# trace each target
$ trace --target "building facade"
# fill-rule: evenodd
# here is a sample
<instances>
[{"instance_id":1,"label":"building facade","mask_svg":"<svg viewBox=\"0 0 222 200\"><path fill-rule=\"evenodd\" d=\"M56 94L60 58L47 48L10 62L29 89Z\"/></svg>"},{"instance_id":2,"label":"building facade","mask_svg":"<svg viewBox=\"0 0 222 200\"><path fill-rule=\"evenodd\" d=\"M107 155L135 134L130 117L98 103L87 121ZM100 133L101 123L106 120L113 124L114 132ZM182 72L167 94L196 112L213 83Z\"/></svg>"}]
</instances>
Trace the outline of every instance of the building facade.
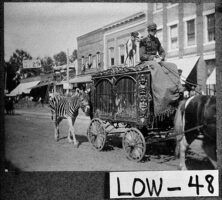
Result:
<instances>
[{"instance_id":1,"label":"building facade","mask_svg":"<svg viewBox=\"0 0 222 200\"><path fill-rule=\"evenodd\" d=\"M90 74L103 69L104 67L103 56L104 58L103 49L103 38L104 32L102 28L101 28L81 36L77 38L78 52L78 73L79 75L84 74Z\"/></svg>"},{"instance_id":2,"label":"building facade","mask_svg":"<svg viewBox=\"0 0 222 200\"><path fill-rule=\"evenodd\" d=\"M215 3L148 3L147 14L148 12L148 22L153 21L157 24L158 28L158 32L160 36L160 40L162 40L162 44L167 53L167 61L173 61L180 60L184 59L184 64L186 60L192 59L197 56L199 64L196 67L197 82L199 89L204 92L207 91L206 84L207 79L215 68Z\"/></svg>"},{"instance_id":3,"label":"building facade","mask_svg":"<svg viewBox=\"0 0 222 200\"><path fill-rule=\"evenodd\" d=\"M78 54L79 74L89 74L94 73L99 70L105 70L113 66L123 66L126 58L126 43L130 36L130 32L138 31L144 38L147 34L147 24L154 21L157 25L157 36L166 52L166 60L177 64L182 70L186 80L189 75L192 79L192 72L196 79L194 82L198 85L197 90L200 92L206 93L207 90L206 85L207 79L215 68L215 3L147 3L147 10L138 13L110 24L94 31L81 36L77 39L78 47ZM140 62L139 57L139 51L137 46L136 64Z\"/></svg>"}]
</instances>

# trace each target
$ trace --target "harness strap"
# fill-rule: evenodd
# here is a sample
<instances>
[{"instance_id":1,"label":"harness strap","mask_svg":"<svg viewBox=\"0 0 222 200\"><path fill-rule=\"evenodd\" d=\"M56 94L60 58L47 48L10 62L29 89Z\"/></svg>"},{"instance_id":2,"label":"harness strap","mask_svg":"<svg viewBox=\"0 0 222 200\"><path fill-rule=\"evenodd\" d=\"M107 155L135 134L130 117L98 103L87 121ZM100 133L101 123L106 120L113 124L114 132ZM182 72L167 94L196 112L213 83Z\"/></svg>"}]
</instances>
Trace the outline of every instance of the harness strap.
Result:
<instances>
[{"instance_id":1,"label":"harness strap","mask_svg":"<svg viewBox=\"0 0 222 200\"><path fill-rule=\"evenodd\" d=\"M193 131L197 129L199 129L203 127L205 125L201 125L194 127L183 132L183 134L186 133Z\"/></svg>"}]
</instances>

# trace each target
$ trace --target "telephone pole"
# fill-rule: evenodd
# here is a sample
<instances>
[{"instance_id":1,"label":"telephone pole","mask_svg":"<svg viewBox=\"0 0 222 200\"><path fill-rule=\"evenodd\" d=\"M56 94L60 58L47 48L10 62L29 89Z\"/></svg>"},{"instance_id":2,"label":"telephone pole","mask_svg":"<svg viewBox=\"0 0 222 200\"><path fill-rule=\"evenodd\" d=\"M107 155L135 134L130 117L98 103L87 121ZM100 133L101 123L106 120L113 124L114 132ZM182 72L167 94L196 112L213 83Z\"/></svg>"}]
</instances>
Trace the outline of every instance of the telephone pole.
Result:
<instances>
[{"instance_id":1,"label":"telephone pole","mask_svg":"<svg viewBox=\"0 0 222 200\"><path fill-rule=\"evenodd\" d=\"M69 93L69 87L70 89L69 80L69 49L67 49L67 96Z\"/></svg>"}]
</instances>

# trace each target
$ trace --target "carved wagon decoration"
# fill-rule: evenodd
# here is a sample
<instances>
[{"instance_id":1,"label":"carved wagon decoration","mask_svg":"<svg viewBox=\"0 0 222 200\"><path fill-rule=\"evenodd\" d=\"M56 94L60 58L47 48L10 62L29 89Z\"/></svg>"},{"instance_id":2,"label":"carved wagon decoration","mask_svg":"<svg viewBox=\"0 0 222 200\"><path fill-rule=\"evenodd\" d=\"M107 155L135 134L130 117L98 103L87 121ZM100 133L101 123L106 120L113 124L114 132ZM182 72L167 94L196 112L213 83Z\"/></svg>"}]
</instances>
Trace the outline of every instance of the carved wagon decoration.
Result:
<instances>
[{"instance_id":1,"label":"carved wagon decoration","mask_svg":"<svg viewBox=\"0 0 222 200\"><path fill-rule=\"evenodd\" d=\"M131 160L136 161L140 161L143 159L146 152L146 148L148 144L168 138L172 134L173 120L173 115L175 112L175 108L171 106L168 110L166 116L163 120L160 115L154 113L154 107L151 70L145 65L137 65L136 67L130 68L116 67L98 73L92 76L93 82L92 93L93 117L88 129L87 134L89 142L91 143L94 149L101 151L105 148L107 141L107 136L115 130L115 134L121 134L122 140L122 145L127 157Z\"/></svg>"}]
</instances>

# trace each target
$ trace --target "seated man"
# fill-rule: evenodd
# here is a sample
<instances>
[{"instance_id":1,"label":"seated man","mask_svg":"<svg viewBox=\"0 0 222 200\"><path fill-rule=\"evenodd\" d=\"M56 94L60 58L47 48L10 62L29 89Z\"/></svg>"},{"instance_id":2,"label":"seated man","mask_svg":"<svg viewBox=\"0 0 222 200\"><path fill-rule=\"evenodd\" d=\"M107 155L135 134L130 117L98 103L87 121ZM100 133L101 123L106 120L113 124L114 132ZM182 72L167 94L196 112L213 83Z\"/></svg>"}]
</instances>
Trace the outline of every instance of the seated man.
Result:
<instances>
[{"instance_id":1,"label":"seated man","mask_svg":"<svg viewBox=\"0 0 222 200\"><path fill-rule=\"evenodd\" d=\"M168 112L171 106L175 107L178 103L183 97L183 91L184 89L181 84L179 75L178 70L176 65L172 63L164 61L166 54L159 40L155 35L157 31L157 26L154 22L148 25L148 36L144 38L140 41L140 59L143 64L147 66L148 65L151 72L152 80L152 84L154 104L154 112L157 116L159 114L161 115Z\"/></svg>"},{"instance_id":2,"label":"seated man","mask_svg":"<svg viewBox=\"0 0 222 200\"><path fill-rule=\"evenodd\" d=\"M140 59L142 62L145 61L154 61L152 60L159 62L164 60L165 58L165 52L161 45L161 44L159 40L155 35L157 31L157 25L154 23L150 23L147 28L148 32L148 36L144 38L140 41Z\"/></svg>"}]
</instances>

